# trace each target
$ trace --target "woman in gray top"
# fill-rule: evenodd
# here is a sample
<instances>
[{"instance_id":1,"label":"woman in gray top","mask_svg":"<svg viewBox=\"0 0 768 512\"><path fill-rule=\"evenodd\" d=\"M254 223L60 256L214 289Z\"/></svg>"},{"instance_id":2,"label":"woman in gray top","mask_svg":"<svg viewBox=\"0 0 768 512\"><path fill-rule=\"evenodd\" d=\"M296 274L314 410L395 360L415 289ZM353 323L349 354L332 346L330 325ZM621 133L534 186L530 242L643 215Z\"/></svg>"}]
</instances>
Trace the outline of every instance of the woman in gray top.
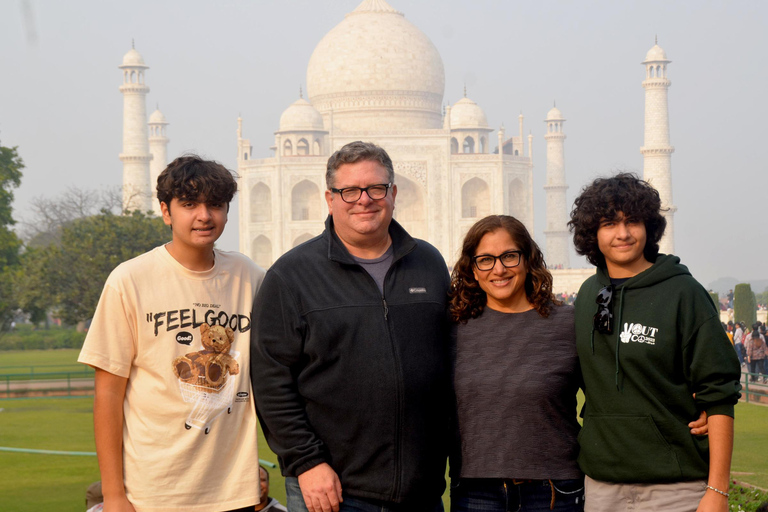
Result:
<instances>
[{"instance_id":1,"label":"woman in gray top","mask_svg":"<svg viewBox=\"0 0 768 512\"><path fill-rule=\"evenodd\" d=\"M575 345L573 307L561 305L552 294L552 278L545 265L541 251L521 222L511 216L495 215L479 220L468 232L452 275L450 313L456 323L454 377L460 445L460 461L452 460L451 510L456 512L557 511L583 511L583 476L576 462L579 425L576 419L576 396L581 380Z\"/></svg>"}]
</instances>

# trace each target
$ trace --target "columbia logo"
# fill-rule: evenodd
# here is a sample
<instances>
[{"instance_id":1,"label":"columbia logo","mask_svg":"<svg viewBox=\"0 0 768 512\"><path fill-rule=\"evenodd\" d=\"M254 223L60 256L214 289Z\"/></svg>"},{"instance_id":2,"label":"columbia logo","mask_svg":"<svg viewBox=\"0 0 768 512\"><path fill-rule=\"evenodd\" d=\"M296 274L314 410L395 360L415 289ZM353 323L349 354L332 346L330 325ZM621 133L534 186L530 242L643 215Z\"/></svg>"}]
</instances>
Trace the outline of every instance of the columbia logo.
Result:
<instances>
[{"instance_id":1,"label":"columbia logo","mask_svg":"<svg viewBox=\"0 0 768 512\"><path fill-rule=\"evenodd\" d=\"M409 293L412 294L422 294L427 293L427 292L426 288L422 287L412 287L410 288L409 289Z\"/></svg>"}]
</instances>

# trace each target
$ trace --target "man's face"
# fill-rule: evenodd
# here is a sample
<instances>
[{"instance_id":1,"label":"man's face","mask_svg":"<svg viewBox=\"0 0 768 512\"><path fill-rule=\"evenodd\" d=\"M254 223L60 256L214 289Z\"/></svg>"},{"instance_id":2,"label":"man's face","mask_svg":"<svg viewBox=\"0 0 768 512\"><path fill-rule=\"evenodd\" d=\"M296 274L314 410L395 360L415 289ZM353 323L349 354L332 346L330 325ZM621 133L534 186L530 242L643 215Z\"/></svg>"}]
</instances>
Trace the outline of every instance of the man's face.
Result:
<instances>
[{"instance_id":1,"label":"man's face","mask_svg":"<svg viewBox=\"0 0 768 512\"><path fill-rule=\"evenodd\" d=\"M212 248L214 243L221 235L227 222L227 215L228 205L224 203L213 203L202 200L172 198L170 205L161 202L161 209L164 222L172 228L173 241L176 246L194 249Z\"/></svg>"},{"instance_id":2,"label":"man's face","mask_svg":"<svg viewBox=\"0 0 768 512\"><path fill-rule=\"evenodd\" d=\"M383 199L373 200L368 196L367 192L363 192L358 200L353 203L344 202L339 194L326 190L326 199L330 213L333 217L334 227L338 236L349 246L367 245L368 241L381 239L387 236L389 227L392 217L397 189L394 184ZM376 161L361 161L354 163L341 165L336 171L333 188L340 189L351 187L365 188L374 185L385 184L389 182L386 169Z\"/></svg>"},{"instance_id":3,"label":"man's face","mask_svg":"<svg viewBox=\"0 0 768 512\"><path fill-rule=\"evenodd\" d=\"M269 485L268 476L263 468L260 468L260 483L261 499L259 503L264 503L268 499L269 491Z\"/></svg>"},{"instance_id":4,"label":"man's face","mask_svg":"<svg viewBox=\"0 0 768 512\"><path fill-rule=\"evenodd\" d=\"M643 222L632 218L627 218L620 211L614 219L602 219L597 232L597 238L599 250L604 255L610 276L616 278L633 276L645 270L650 264L644 256L644 250L646 243L646 229Z\"/></svg>"}]
</instances>

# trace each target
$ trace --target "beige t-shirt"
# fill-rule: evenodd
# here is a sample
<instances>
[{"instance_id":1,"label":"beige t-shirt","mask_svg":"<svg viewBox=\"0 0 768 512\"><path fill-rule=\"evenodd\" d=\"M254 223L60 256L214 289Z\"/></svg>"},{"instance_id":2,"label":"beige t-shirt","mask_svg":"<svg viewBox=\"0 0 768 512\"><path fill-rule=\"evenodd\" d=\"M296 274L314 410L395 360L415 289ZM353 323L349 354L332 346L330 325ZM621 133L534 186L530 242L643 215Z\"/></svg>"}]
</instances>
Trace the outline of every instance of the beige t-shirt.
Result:
<instances>
[{"instance_id":1,"label":"beige t-shirt","mask_svg":"<svg viewBox=\"0 0 768 512\"><path fill-rule=\"evenodd\" d=\"M241 253L216 251L214 268L203 272L190 271L180 264L161 246L118 266L108 278L78 361L128 379L124 404L123 452L125 488L129 499L138 511L186 510L191 511L230 510L258 503L259 473L257 446L257 425L249 374L249 351L252 301L264 277L264 271ZM219 362L218 373L208 370L218 384L213 385L202 375L177 374L174 369L182 356L199 370L214 358ZM230 334L220 327L209 330L207 338L218 337L217 349L203 347L201 338L206 324L232 328L233 343L227 352L226 347Z\"/></svg>"}]
</instances>

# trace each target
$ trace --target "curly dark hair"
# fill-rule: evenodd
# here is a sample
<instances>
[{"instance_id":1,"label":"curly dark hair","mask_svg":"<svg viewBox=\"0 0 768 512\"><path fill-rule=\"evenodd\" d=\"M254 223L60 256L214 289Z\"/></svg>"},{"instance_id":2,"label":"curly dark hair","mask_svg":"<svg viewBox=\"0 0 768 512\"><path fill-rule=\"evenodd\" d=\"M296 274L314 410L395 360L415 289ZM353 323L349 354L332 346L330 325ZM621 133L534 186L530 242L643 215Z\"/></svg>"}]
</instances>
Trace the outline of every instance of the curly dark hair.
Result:
<instances>
[{"instance_id":1,"label":"curly dark hair","mask_svg":"<svg viewBox=\"0 0 768 512\"><path fill-rule=\"evenodd\" d=\"M598 248L597 232L603 219L617 219L622 213L625 218L632 218L644 223L646 231L646 244L644 250L644 258L654 263L659 253L659 243L666 227L666 219L662 214L661 201L658 191L646 181L640 179L635 173L623 172L611 177L596 179L584 188L574 204L568 224L574 238L574 245L577 253L585 256L591 264L602 268L606 265L604 256Z\"/></svg>"},{"instance_id":2,"label":"curly dark hair","mask_svg":"<svg viewBox=\"0 0 768 512\"><path fill-rule=\"evenodd\" d=\"M464 238L459 259L454 267L451 278L449 311L451 318L454 322L466 323L470 318L476 318L483 312L487 299L486 293L481 289L473 273L473 257L483 237L487 234L500 229L506 230L522 252L522 257L527 267L527 272L524 286L527 300L542 317L548 317L553 304L561 304L552 294L552 277L547 268L541 251L522 222L513 217L505 215L491 215L480 220L471 227Z\"/></svg>"},{"instance_id":3,"label":"curly dark hair","mask_svg":"<svg viewBox=\"0 0 768 512\"><path fill-rule=\"evenodd\" d=\"M236 175L218 162L203 159L196 155L187 155L174 159L158 176L156 189L158 201L167 205L170 210L171 199L204 200L209 203L220 203L229 205L237 190Z\"/></svg>"}]
</instances>

